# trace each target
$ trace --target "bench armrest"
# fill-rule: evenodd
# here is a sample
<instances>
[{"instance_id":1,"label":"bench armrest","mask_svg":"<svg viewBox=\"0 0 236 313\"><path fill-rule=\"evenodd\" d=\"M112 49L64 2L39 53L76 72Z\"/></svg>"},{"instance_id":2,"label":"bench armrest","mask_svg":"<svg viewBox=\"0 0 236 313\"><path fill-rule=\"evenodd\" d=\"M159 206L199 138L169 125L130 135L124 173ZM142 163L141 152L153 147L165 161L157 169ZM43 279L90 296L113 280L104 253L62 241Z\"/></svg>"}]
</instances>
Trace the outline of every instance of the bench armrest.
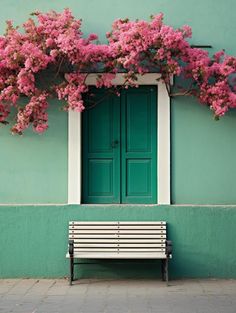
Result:
<instances>
[{"instance_id":1,"label":"bench armrest","mask_svg":"<svg viewBox=\"0 0 236 313\"><path fill-rule=\"evenodd\" d=\"M73 257L74 251L74 240L69 240L69 253L70 257Z\"/></svg>"},{"instance_id":2,"label":"bench armrest","mask_svg":"<svg viewBox=\"0 0 236 313\"><path fill-rule=\"evenodd\" d=\"M168 240L166 240L166 254L168 258L172 253L172 241Z\"/></svg>"}]
</instances>

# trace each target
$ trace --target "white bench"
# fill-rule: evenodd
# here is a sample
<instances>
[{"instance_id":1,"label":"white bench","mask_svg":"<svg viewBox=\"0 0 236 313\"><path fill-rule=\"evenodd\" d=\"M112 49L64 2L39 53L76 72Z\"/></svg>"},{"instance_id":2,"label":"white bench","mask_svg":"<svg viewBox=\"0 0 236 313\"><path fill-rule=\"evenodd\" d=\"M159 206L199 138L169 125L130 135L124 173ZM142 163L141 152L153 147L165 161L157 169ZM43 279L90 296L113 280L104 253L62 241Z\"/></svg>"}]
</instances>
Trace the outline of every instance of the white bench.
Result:
<instances>
[{"instance_id":1,"label":"white bench","mask_svg":"<svg viewBox=\"0 0 236 313\"><path fill-rule=\"evenodd\" d=\"M94 222L80 221L71 221L69 224L69 249L66 256L70 259L70 272L69 281L71 286L74 276L74 265L79 263L75 263L75 259L162 259L162 279L166 281L168 286L168 261L172 256L172 242L167 240L166 222L162 221L139 222L107 221Z\"/></svg>"}]
</instances>

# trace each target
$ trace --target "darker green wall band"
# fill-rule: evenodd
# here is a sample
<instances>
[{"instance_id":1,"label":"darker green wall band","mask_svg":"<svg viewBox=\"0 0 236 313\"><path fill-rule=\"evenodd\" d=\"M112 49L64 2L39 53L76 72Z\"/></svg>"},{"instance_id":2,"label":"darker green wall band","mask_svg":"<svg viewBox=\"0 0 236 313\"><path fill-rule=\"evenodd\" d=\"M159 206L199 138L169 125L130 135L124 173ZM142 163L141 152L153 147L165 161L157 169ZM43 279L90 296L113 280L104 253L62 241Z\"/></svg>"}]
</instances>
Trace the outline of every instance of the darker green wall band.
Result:
<instances>
[{"instance_id":1,"label":"darker green wall band","mask_svg":"<svg viewBox=\"0 0 236 313\"><path fill-rule=\"evenodd\" d=\"M172 278L196 277L236 278L236 251L235 240L236 206L182 206L108 205L97 205L63 206L0 206L0 227L1 231L0 242L0 277L63 277L68 275L68 261L65 257L67 248L68 228L68 221L73 220L121 220L125 221L134 220L140 221L145 220L164 220L168 222L168 236L173 242L173 259L170 263L170 273ZM116 278L131 277L138 278L142 277L155 278L160 277L160 266L159 261L149 262L128 261L120 264L113 262L101 262L97 264L81 266L79 277L86 278L90 277Z\"/></svg>"}]
</instances>

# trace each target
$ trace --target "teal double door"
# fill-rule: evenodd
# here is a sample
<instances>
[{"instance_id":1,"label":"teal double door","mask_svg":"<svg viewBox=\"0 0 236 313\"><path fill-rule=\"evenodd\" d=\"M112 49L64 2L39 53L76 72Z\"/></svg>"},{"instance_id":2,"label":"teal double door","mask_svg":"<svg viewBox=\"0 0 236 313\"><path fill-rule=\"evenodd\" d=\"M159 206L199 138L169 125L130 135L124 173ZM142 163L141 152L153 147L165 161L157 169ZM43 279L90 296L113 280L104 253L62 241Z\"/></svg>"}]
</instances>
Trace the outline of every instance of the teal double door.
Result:
<instances>
[{"instance_id":1,"label":"teal double door","mask_svg":"<svg viewBox=\"0 0 236 313\"><path fill-rule=\"evenodd\" d=\"M83 140L82 149L83 153L82 158L82 203L157 203L157 115L156 100L157 94L156 87L148 86L141 86L138 88L132 88L122 91L120 96L113 95L107 96L106 91L102 90L96 90L94 94L94 102L97 103L94 107L86 110L82 115L82 125Z\"/></svg>"}]
</instances>

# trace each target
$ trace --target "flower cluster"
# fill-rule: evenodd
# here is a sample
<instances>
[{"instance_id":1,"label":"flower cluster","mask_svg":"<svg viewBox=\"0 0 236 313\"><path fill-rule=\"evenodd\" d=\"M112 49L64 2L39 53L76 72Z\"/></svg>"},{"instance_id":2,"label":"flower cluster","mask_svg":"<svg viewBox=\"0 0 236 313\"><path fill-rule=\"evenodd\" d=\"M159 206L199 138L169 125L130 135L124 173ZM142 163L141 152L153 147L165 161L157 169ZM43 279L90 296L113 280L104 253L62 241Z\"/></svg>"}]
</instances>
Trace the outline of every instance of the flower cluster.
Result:
<instances>
[{"instance_id":1,"label":"flower cluster","mask_svg":"<svg viewBox=\"0 0 236 313\"><path fill-rule=\"evenodd\" d=\"M187 26L185 26L181 29L175 30L171 27L163 24L163 14L152 17L151 22L141 21L118 20L113 23L112 31L107 34L110 48L112 52L114 67L117 63L122 68L129 72L131 71L143 74L152 70L159 71L162 75L162 79L168 81L171 75L179 75L181 72L181 66L179 62L187 55L187 50L190 48L188 42L184 39L191 36L191 29Z\"/></svg>"},{"instance_id":2,"label":"flower cluster","mask_svg":"<svg viewBox=\"0 0 236 313\"><path fill-rule=\"evenodd\" d=\"M137 74L144 74L151 71L159 73L171 96L171 79L173 75L181 75L190 81L191 85L182 94L196 96L200 102L209 106L217 118L223 115L231 108L236 107L236 57L227 56L221 51L217 53L211 58L206 51L191 47L187 40L192 35L190 26L184 26L180 29L175 29L163 23L163 14L153 16L149 22L140 20L132 21L119 19L114 22L111 31L107 34L108 44L98 44L96 34L90 34L88 38L84 38L81 29L81 21L74 18L69 9L65 9L61 14L54 11L47 13L34 12L33 16L37 19L31 18L23 25L23 31L13 26L12 22L8 21L5 35L0 37L0 123L6 123L12 108L15 107L17 112L15 124L12 128L12 132L20 134L31 125L36 132L41 133L48 128L48 117L47 113L48 103L48 97L52 95L66 102L65 108L81 112L86 108L83 95L89 91L86 80L88 72L104 71L97 78L97 88L110 88L117 72L123 72L126 79L125 87L136 85ZM54 71L54 76L60 76L60 79L56 80L46 88L37 83L38 76L49 70ZM27 97L28 103L22 105L20 100L22 96Z\"/></svg>"},{"instance_id":3,"label":"flower cluster","mask_svg":"<svg viewBox=\"0 0 236 313\"><path fill-rule=\"evenodd\" d=\"M213 110L214 114L217 119L222 116L231 108L235 108L236 106L235 80L236 68L236 58L225 55L224 51L217 52L211 60L205 51L198 49L190 49L188 59L188 64L185 69L186 76L191 78L195 84L195 88L192 92L192 94L196 95L201 103L206 104Z\"/></svg>"},{"instance_id":4,"label":"flower cluster","mask_svg":"<svg viewBox=\"0 0 236 313\"><path fill-rule=\"evenodd\" d=\"M13 105L17 110L16 123L12 128L12 132L20 134L32 124L34 130L40 133L47 129L48 125L48 117L46 112L47 106L47 97L51 94L67 101L65 108L80 111L84 109L82 94L88 90L84 80L86 75L80 73L91 66L95 69L98 63L105 59L103 58L109 53L106 45L97 45L92 42L98 38L95 34L91 34L87 39L82 38L81 25L81 20L76 20L68 9L61 13L51 12L44 14L37 12L32 15L37 16L38 24L32 18L23 24L23 33L13 26L11 22L7 22L7 28L5 36L0 37L0 122L5 123ZM64 83L53 86L48 90L41 89L37 84L37 75L50 67L55 68L59 75L62 65L69 65L66 72L63 77ZM18 104L19 100L21 96L25 96L29 99L29 103L24 106Z\"/></svg>"},{"instance_id":5,"label":"flower cluster","mask_svg":"<svg viewBox=\"0 0 236 313\"><path fill-rule=\"evenodd\" d=\"M17 119L16 123L13 127L11 132L21 134L32 123L33 127L33 128L36 132L41 133L45 131L48 127L47 123L48 119L48 115L46 111L48 107L47 98L48 95L44 92L37 96L32 96L28 104L27 104L22 108L18 108Z\"/></svg>"}]
</instances>

